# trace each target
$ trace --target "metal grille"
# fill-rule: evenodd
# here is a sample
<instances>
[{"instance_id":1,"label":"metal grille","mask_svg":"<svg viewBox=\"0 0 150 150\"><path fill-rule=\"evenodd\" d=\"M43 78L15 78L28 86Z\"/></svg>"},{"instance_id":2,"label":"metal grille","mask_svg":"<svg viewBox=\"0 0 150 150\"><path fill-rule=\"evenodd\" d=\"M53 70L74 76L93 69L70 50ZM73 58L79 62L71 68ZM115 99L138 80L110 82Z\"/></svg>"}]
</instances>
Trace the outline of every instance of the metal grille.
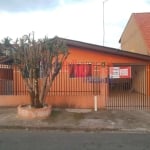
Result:
<instances>
[{"instance_id":1,"label":"metal grille","mask_svg":"<svg viewBox=\"0 0 150 150\"><path fill-rule=\"evenodd\" d=\"M97 63L83 63L79 63L75 62L77 63L66 63L63 67L53 84L50 90L49 95L57 95L61 96L65 95L68 96L82 96L95 95L100 95L100 84L96 84L101 82L100 71L100 65ZM81 70L76 69L76 73L78 71L81 71L72 77L71 75L70 77L70 70L69 66L73 66L71 65L76 65L81 66L85 65L83 68L78 68ZM87 64L89 67L89 64L90 64L91 69L85 67ZM89 71L89 74L86 72Z\"/></svg>"},{"instance_id":2,"label":"metal grille","mask_svg":"<svg viewBox=\"0 0 150 150\"><path fill-rule=\"evenodd\" d=\"M102 63L77 62L76 62L69 63L65 63L62 69L59 74L56 78L48 94L50 96L92 96L99 95L98 103L105 99L105 105L106 109L117 109L122 110L126 109L129 110L142 109L146 110L150 109L150 65L130 65L131 69L131 77L127 78L110 78L110 66L102 65ZM9 65L0 65L0 95L28 95L27 90L19 71L15 68ZM114 67L119 67L122 65L118 65Z\"/></svg>"},{"instance_id":3,"label":"metal grille","mask_svg":"<svg viewBox=\"0 0 150 150\"><path fill-rule=\"evenodd\" d=\"M129 110L142 109L149 109L150 107L150 66L142 65L132 65L131 68L131 78L123 79L118 78L116 79L109 80L109 94L106 104L107 109L121 109L121 110L125 109Z\"/></svg>"},{"instance_id":4,"label":"metal grille","mask_svg":"<svg viewBox=\"0 0 150 150\"><path fill-rule=\"evenodd\" d=\"M75 62L71 63L65 63L62 69L54 81L52 86L49 91L48 95L53 96L80 96L97 95L101 94L100 93L100 82L104 82L101 80L100 73L100 66L98 63L78 62ZM25 85L20 73L16 68L12 68L12 66L8 65L3 66L2 64L0 67L1 74L5 74L2 76L7 76L10 78L4 78L2 77L0 81L0 95L26 95L28 94L27 90L26 85ZM70 76L70 67L69 69L70 64L79 66L76 68L76 72L77 72L74 77Z\"/></svg>"}]
</instances>

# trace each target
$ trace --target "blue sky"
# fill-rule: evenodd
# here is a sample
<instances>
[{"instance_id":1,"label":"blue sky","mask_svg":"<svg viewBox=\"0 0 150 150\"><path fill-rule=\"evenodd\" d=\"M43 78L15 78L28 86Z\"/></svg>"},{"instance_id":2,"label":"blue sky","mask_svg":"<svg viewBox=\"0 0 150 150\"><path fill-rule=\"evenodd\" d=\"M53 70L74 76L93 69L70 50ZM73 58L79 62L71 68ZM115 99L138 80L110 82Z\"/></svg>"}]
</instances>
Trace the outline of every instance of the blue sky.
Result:
<instances>
[{"instance_id":1,"label":"blue sky","mask_svg":"<svg viewBox=\"0 0 150 150\"><path fill-rule=\"evenodd\" d=\"M8 36L15 40L16 38L34 31L37 38L41 38L45 36L52 37L56 35L61 37L95 44L102 45L103 43L103 0L3 0L5 1L0 0L0 19L1 17L0 39L2 39L7 36ZM120 46L118 42L120 38L124 28L131 14L131 13L142 12L148 12L150 9L150 0L108 0L104 4L105 36L105 46L119 48Z\"/></svg>"}]
</instances>

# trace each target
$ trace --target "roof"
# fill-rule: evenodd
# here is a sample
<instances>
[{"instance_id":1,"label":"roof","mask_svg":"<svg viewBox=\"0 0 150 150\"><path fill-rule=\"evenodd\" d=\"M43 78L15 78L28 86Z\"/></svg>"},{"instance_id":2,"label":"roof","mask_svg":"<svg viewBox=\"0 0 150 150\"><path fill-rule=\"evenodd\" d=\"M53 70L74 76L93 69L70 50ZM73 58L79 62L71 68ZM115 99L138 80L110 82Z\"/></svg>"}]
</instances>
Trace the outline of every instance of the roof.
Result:
<instances>
[{"instance_id":1,"label":"roof","mask_svg":"<svg viewBox=\"0 0 150 150\"><path fill-rule=\"evenodd\" d=\"M123 50L110 47L102 46L94 44L87 43L79 41L72 40L68 39L60 38L65 41L68 46L76 47L81 48L82 48L94 51L102 52L104 53L117 55L122 56L133 58L147 61L150 61L150 56L142 54L131 52L130 52Z\"/></svg>"},{"instance_id":2,"label":"roof","mask_svg":"<svg viewBox=\"0 0 150 150\"><path fill-rule=\"evenodd\" d=\"M115 55L128 57L136 59L138 59L142 60L147 61L149 62L150 60L150 56L142 54L131 52L123 50L110 47L103 46L89 43L88 43L74 40L62 38L58 37L62 40L67 44L67 46L71 47L75 47L82 48L84 50L90 50L104 53L108 54L112 54ZM12 61L9 57L5 56L6 57L0 57L0 63L7 63Z\"/></svg>"},{"instance_id":3,"label":"roof","mask_svg":"<svg viewBox=\"0 0 150 150\"><path fill-rule=\"evenodd\" d=\"M142 35L143 35L143 39L144 39L149 49L150 47L150 12L145 12L147 13L134 13L132 14L136 22L136 23L140 30Z\"/></svg>"}]
</instances>

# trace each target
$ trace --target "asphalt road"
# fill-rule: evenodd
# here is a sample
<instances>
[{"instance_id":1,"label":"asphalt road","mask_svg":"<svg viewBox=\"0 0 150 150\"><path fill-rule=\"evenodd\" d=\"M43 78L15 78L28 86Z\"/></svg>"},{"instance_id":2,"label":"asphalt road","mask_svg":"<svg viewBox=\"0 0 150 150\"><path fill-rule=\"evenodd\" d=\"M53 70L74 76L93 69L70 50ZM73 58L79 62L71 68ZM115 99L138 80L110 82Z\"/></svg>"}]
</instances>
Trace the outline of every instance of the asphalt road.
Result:
<instances>
[{"instance_id":1,"label":"asphalt road","mask_svg":"<svg viewBox=\"0 0 150 150\"><path fill-rule=\"evenodd\" d=\"M33 131L17 130L15 131L9 130L5 131L0 131L0 150L150 150L150 134L138 133L120 133L116 132L112 133L100 133L78 132L74 132L52 131Z\"/></svg>"}]
</instances>

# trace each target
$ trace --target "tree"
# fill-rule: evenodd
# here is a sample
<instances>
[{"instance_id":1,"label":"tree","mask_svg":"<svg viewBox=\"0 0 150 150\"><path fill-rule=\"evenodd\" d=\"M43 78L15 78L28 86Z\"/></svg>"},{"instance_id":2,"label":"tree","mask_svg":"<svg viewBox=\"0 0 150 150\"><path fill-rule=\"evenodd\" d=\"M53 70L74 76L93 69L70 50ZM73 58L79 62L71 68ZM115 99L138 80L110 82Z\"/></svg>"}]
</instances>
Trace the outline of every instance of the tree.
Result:
<instances>
[{"instance_id":1,"label":"tree","mask_svg":"<svg viewBox=\"0 0 150 150\"><path fill-rule=\"evenodd\" d=\"M44 106L46 97L54 80L58 74L61 69L63 64L67 57L69 53L66 45L64 41L57 37L52 38L54 39L49 39L46 37L42 39L35 40L34 37L34 33L28 35L24 35L21 39L17 39L15 43L9 45L5 45L5 47L11 51L10 56L12 59L14 64L20 71L23 79L27 88L28 94L29 92L30 98L31 106L36 108L40 108Z\"/></svg>"},{"instance_id":2,"label":"tree","mask_svg":"<svg viewBox=\"0 0 150 150\"><path fill-rule=\"evenodd\" d=\"M12 39L11 38L7 36L8 37L5 37L2 41L2 43L0 43L0 51L1 57L3 55L8 56L10 51L11 50L9 50L6 48L11 46L11 43Z\"/></svg>"},{"instance_id":3,"label":"tree","mask_svg":"<svg viewBox=\"0 0 150 150\"><path fill-rule=\"evenodd\" d=\"M11 38L7 36L8 37L5 37L2 41L3 44L8 47L9 46L10 46L12 39Z\"/></svg>"}]
</instances>

